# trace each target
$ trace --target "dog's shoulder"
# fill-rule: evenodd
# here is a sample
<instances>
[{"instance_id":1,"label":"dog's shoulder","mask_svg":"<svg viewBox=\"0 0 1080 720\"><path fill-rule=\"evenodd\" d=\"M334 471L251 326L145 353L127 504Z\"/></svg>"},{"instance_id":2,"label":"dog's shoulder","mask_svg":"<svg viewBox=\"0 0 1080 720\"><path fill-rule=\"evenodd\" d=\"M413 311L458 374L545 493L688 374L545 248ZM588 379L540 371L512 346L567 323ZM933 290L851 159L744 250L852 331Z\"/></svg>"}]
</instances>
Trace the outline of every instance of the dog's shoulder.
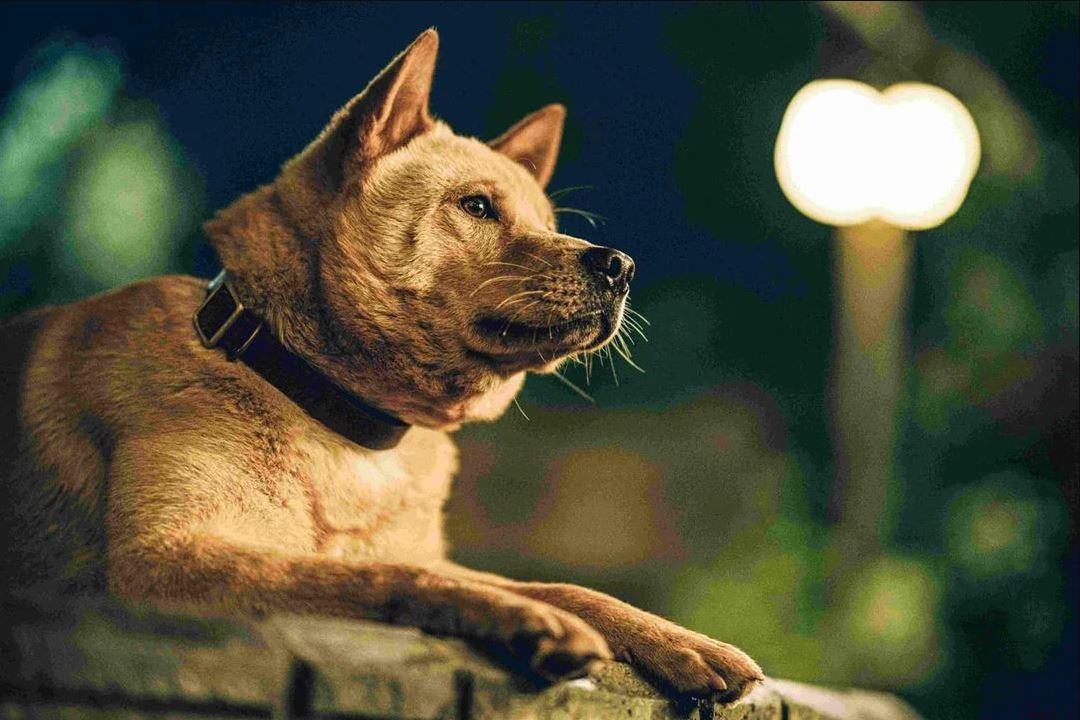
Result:
<instances>
[{"instance_id":1,"label":"dog's shoulder","mask_svg":"<svg viewBox=\"0 0 1080 720\"><path fill-rule=\"evenodd\" d=\"M2 321L0 328L33 330L33 336L25 335L46 356L66 352L70 362L77 362L79 357L93 356L99 351L110 351L115 354L149 339L146 334L156 334L157 344L169 344L170 338L182 341L196 337L190 332L178 332L182 326L192 327L191 316L205 293L206 282L192 277L176 275L158 277L139 281L111 291L63 305L40 308ZM20 364L23 359L5 356L0 361L5 368Z\"/></svg>"},{"instance_id":2,"label":"dog's shoulder","mask_svg":"<svg viewBox=\"0 0 1080 720\"><path fill-rule=\"evenodd\" d=\"M142 281L97 296L19 316L4 322L19 339L5 352L3 371L12 381L5 401L20 436L77 434L115 435L158 426L152 423L171 411L176 417L206 401L214 385L230 402L229 390L245 397L258 392L255 383L221 353L203 348L195 332L191 318L205 294L206 281L184 276L165 276Z\"/></svg>"},{"instance_id":3,"label":"dog's shoulder","mask_svg":"<svg viewBox=\"0 0 1080 720\"><path fill-rule=\"evenodd\" d=\"M165 276L137 282L109 292L48 310L41 323L25 360L27 390L32 391L34 386L57 389L63 384L67 392L80 398L116 389L112 383L124 383L130 391L141 377L182 372L192 359L199 344L191 318L205 291L205 282L187 276Z\"/></svg>"}]
</instances>

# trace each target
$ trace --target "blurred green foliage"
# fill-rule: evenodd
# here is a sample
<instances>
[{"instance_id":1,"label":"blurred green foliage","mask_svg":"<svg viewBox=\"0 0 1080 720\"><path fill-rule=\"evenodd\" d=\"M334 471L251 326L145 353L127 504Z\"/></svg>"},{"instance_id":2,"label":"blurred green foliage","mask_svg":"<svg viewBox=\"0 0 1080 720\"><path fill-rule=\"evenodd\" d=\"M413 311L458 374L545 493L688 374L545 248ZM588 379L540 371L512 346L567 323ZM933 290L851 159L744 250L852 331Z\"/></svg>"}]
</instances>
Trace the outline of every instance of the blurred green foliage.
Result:
<instances>
[{"instance_id":1,"label":"blurred green foliage","mask_svg":"<svg viewBox=\"0 0 1080 720\"><path fill-rule=\"evenodd\" d=\"M60 168L66 155L85 132L106 114L121 81L119 63L112 53L97 51L81 44L52 43L41 48L35 61L35 70L8 100L0 126L0 220L0 248L14 244L28 227L51 209L48 203L55 199L55 186L61 178Z\"/></svg>"},{"instance_id":2,"label":"blurred green foliage","mask_svg":"<svg viewBox=\"0 0 1080 720\"><path fill-rule=\"evenodd\" d=\"M64 302L153 275L177 270L184 241L195 232L204 212L202 185L151 104L124 96L122 62L111 50L77 40L67 39L44 44L27 60L31 68L8 100L0 124L0 249L5 275L0 307L8 312L46 302Z\"/></svg>"}]
</instances>

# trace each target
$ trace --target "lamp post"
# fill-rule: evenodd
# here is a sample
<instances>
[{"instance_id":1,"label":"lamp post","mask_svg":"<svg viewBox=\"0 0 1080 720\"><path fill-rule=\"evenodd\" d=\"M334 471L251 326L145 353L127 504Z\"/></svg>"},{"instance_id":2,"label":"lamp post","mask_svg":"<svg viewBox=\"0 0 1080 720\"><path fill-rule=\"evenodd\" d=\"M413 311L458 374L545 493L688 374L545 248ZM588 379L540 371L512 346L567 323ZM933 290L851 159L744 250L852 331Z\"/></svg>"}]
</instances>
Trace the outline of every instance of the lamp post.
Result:
<instances>
[{"instance_id":1,"label":"lamp post","mask_svg":"<svg viewBox=\"0 0 1080 720\"><path fill-rule=\"evenodd\" d=\"M909 231L936 227L956 212L963 202L980 160L980 142L973 119L958 99L940 88L914 82L895 85L882 92L851 79L813 81L795 95L784 114L775 149L775 167L781 189L794 206L811 219L837 227L836 275L836 343L832 385L834 444L836 471L833 510L843 551L860 552L880 545L885 538L889 491L894 475L899 406L906 352L905 313L912 249Z\"/></svg>"}]
</instances>

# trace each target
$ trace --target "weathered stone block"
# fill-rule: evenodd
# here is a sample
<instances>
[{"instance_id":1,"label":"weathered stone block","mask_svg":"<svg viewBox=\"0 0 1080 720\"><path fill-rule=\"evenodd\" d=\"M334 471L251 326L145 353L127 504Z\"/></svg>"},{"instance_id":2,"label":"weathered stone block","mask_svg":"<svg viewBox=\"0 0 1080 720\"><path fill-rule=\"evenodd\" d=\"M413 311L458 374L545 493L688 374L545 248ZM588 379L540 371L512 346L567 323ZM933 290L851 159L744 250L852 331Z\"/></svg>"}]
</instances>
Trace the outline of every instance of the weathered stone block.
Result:
<instances>
[{"instance_id":1,"label":"weathered stone block","mask_svg":"<svg viewBox=\"0 0 1080 720\"><path fill-rule=\"evenodd\" d=\"M83 705L44 703L8 703L0 702L0 720L235 720L236 715L219 715L187 712L179 710L165 709L102 708Z\"/></svg>"},{"instance_id":2,"label":"weathered stone block","mask_svg":"<svg viewBox=\"0 0 1080 720\"><path fill-rule=\"evenodd\" d=\"M326 618L278 616L261 622L166 613L146 607L100 599L71 602L5 601L0 609L0 720L91 718L95 720L286 717L380 720L783 720L918 720L918 716L899 700L887 695L851 690L832 690L771 679L736 707L676 703L663 696L626 665L607 662L588 678L538 688L461 640L434 638L414 629Z\"/></svg>"},{"instance_id":3,"label":"weathered stone block","mask_svg":"<svg viewBox=\"0 0 1080 720\"><path fill-rule=\"evenodd\" d=\"M281 646L268 645L253 624L230 619L168 614L147 607L100 600L85 600L67 604L5 605L4 633L0 637L0 669L5 685L17 687L27 694L131 698L132 703L143 701L220 705L269 713L279 702L290 671L291 659Z\"/></svg>"},{"instance_id":4,"label":"weathered stone block","mask_svg":"<svg viewBox=\"0 0 1080 720\"><path fill-rule=\"evenodd\" d=\"M828 689L789 681L770 679L766 685L782 697L787 708L789 720L919 720L920 716L905 703L890 695L859 690L846 690Z\"/></svg>"},{"instance_id":5,"label":"weathered stone block","mask_svg":"<svg viewBox=\"0 0 1080 720\"><path fill-rule=\"evenodd\" d=\"M449 643L443 643L414 629L320 618L280 617L267 622L264 628L267 638L276 635L285 649L302 663L303 686L296 691L309 696L301 700L312 714L339 715L416 720L435 720L455 717L458 704L458 674L462 665L461 659Z\"/></svg>"}]
</instances>

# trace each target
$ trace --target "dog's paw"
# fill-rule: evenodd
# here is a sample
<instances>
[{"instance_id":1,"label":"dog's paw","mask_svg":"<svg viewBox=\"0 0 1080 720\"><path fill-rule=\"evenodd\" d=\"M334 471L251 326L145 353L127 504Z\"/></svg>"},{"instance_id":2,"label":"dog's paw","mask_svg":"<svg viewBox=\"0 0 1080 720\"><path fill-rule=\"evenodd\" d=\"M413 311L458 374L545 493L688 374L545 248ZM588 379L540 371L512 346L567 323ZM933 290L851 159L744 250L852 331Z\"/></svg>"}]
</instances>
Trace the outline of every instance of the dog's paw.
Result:
<instances>
[{"instance_id":1,"label":"dog's paw","mask_svg":"<svg viewBox=\"0 0 1080 720\"><path fill-rule=\"evenodd\" d=\"M629 630L620 657L634 665L645 675L675 694L711 699L723 703L733 703L744 697L765 677L761 669L747 654L735 647L681 627L658 618L650 617L641 627Z\"/></svg>"},{"instance_id":2,"label":"dog's paw","mask_svg":"<svg viewBox=\"0 0 1080 720\"><path fill-rule=\"evenodd\" d=\"M496 639L506 646L515 657L527 665L531 671L542 678L551 681L581 676L587 672L592 662L613 658L606 642L592 627L576 616L538 601L527 600L523 602L505 605L497 613L495 628Z\"/></svg>"}]
</instances>

